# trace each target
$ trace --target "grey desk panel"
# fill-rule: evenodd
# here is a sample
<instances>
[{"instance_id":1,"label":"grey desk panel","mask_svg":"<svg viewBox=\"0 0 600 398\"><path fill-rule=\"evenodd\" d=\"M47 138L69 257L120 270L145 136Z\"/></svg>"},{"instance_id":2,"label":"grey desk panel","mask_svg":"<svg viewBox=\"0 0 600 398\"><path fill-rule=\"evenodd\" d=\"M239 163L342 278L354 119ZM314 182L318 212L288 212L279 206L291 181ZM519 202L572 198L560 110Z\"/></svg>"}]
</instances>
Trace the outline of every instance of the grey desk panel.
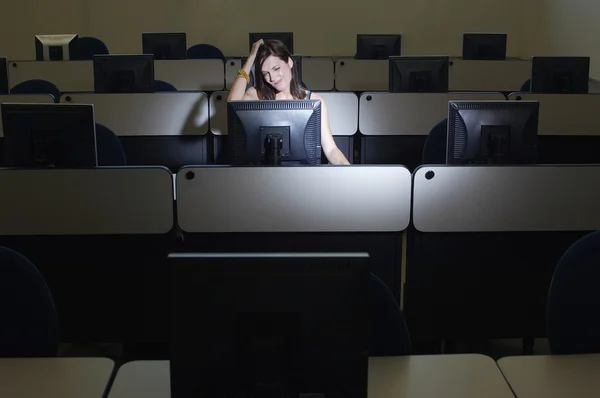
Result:
<instances>
[{"instance_id":1,"label":"grey desk panel","mask_svg":"<svg viewBox=\"0 0 600 398\"><path fill-rule=\"evenodd\" d=\"M232 86L235 79L238 73L238 70L242 67L240 58L231 58L226 60L225 65L225 69L226 89L229 90Z\"/></svg>"},{"instance_id":2,"label":"grey desk panel","mask_svg":"<svg viewBox=\"0 0 600 398\"><path fill-rule=\"evenodd\" d=\"M423 232L497 232L520 231L583 231L600 229L600 180L600 166L525 166L521 167L499 166L424 166L415 171L413 185L413 222L416 229ZM425 175L431 171L436 175L428 180Z\"/></svg>"},{"instance_id":3,"label":"grey desk panel","mask_svg":"<svg viewBox=\"0 0 600 398\"><path fill-rule=\"evenodd\" d=\"M0 185L3 193L0 197L0 235L87 235L110 234L166 234L173 228L173 185L171 172L165 168L159 167L133 168L135 167L68 170L18 170L0 169Z\"/></svg>"},{"instance_id":4,"label":"grey desk panel","mask_svg":"<svg viewBox=\"0 0 600 398\"><path fill-rule=\"evenodd\" d=\"M541 94L513 93L508 98L513 100L519 98L523 100L530 100L539 101L540 106L539 123L539 135L600 135L600 125L598 122L598 115L600 111L600 94L563 95L559 94Z\"/></svg>"},{"instance_id":5,"label":"grey desk panel","mask_svg":"<svg viewBox=\"0 0 600 398\"><path fill-rule=\"evenodd\" d=\"M49 104L54 103L52 96L48 94L13 94L9 95L0 95L0 104L5 103L19 103L42 104ZM0 137L4 137L3 136L2 118L0 116Z\"/></svg>"},{"instance_id":6,"label":"grey desk panel","mask_svg":"<svg viewBox=\"0 0 600 398\"><path fill-rule=\"evenodd\" d=\"M449 89L453 91L498 91L507 92L518 91L524 82L530 78L532 65L531 60L484 61L453 59L449 72Z\"/></svg>"},{"instance_id":7,"label":"grey desk panel","mask_svg":"<svg viewBox=\"0 0 600 398\"><path fill-rule=\"evenodd\" d=\"M187 60L157 60L154 62L155 74L155 79L165 81L175 86L178 90L189 91L209 91L222 90L225 85L225 72L223 60L217 59L189 59Z\"/></svg>"},{"instance_id":8,"label":"grey desk panel","mask_svg":"<svg viewBox=\"0 0 600 398\"><path fill-rule=\"evenodd\" d=\"M346 93L336 92L319 92L318 94L322 95L326 102L328 107L330 119L330 127L334 136L349 136L353 135L357 132L358 124L358 99L356 94L350 92ZM218 135L227 135L227 96L230 92L215 92L211 95L209 104L210 114L210 129L213 134Z\"/></svg>"},{"instance_id":9,"label":"grey desk panel","mask_svg":"<svg viewBox=\"0 0 600 398\"><path fill-rule=\"evenodd\" d=\"M335 88L339 91L388 91L389 87L389 60L358 60L350 58L341 58L336 61L335 66Z\"/></svg>"},{"instance_id":10,"label":"grey desk panel","mask_svg":"<svg viewBox=\"0 0 600 398\"><path fill-rule=\"evenodd\" d=\"M431 129L439 122L448 116L448 102L452 100L502 100L506 98L500 93L442 93L438 94L420 93L362 93L359 102L359 131L365 135L428 135Z\"/></svg>"},{"instance_id":11,"label":"grey desk panel","mask_svg":"<svg viewBox=\"0 0 600 398\"><path fill-rule=\"evenodd\" d=\"M330 91L334 89L334 64L331 58L323 58L317 57L313 58L309 57L304 57L302 60L302 80L310 90L317 91Z\"/></svg>"},{"instance_id":12,"label":"grey desk panel","mask_svg":"<svg viewBox=\"0 0 600 398\"><path fill-rule=\"evenodd\" d=\"M130 136L203 135L208 132L209 115L208 96L202 92L165 92L163 93L135 94L66 94L62 96L61 102L82 104L94 104L95 121L108 127L120 136Z\"/></svg>"},{"instance_id":13,"label":"grey desk panel","mask_svg":"<svg viewBox=\"0 0 600 398\"><path fill-rule=\"evenodd\" d=\"M92 61L24 61L20 62L9 62L9 80L11 88L24 81L35 79L41 79L49 81L56 85L61 92L93 92L94 88L93 67Z\"/></svg>"},{"instance_id":14,"label":"grey desk panel","mask_svg":"<svg viewBox=\"0 0 600 398\"><path fill-rule=\"evenodd\" d=\"M179 227L189 233L216 232L397 232L407 228L410 216L410 172L402 166L322 166L318 167L250 167L246 168L220 167L184 168L177 175L177 210ZM185 175L192 171L195 177L189 181Z\"/></svg>"}]
</instances>

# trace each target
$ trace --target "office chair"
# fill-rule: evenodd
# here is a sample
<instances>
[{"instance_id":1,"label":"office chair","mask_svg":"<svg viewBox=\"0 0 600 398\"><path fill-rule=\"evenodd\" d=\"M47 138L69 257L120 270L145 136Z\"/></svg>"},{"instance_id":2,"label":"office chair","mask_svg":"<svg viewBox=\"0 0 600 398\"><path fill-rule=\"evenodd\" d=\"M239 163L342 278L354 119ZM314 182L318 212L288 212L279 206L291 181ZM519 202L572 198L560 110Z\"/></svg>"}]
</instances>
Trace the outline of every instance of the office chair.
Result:
<instances>
[{"instance_id":1,"label":"office chair","mask_svg":"<svg viewBox=\"0 0 600 398\"><path fill-rule=\"evenodd\" d=\"M21 357L49 357L56 356L60 340L58 318L51 293L43 277L32 262L19 253L4 247L0 247L0 357L6 358Z\"/></svg>"},{"instance_id":2,"label":"office chair","mask_svg":"<svg viewBox=\"0 0 600 398\"><path fill-rule=\"evenodd\" d=\"M220 59L224 61L225 57L221 50L216 47L212 45L206 44L198 44L190 47L187 51L187 59Z\"/></svg>"},{"instance_id":3,"label":"office chair","mask_svg":"<svg viewBox=\"0 0 600 398\"><path fill-rule=\"evenodd\" d=\"M73 44L72 49L70 55L70 60L92 60L95 55L105 55L110 53L105 43L98 39L94 37L79 37Z\"/></svg>"},{"instance_id":4,"label":"office chair","mask_svg":"<svg viewBox=\"0 0 600 398\"><path fill-rule=\"evenodd\" d=\"M161 80L155 80L154 83L154 88L155 92L174 92L178 91L176 87L169 83Z\"/></svg>"},{"instance_id":5,"label":"office chair","mask_svg":"<svg viewBox=\"0 0 600 398\"><path fill-rule=\"evenodd\" d=\"M422 157L422 164L446 164L446 156L447 136L448 122L447 118L435 125L428 135L424 145Z\"/></svg>"},{"instance_id":6,"label":"office chair","mask_svg":"<svg viewBox=\"0 0 600 398\"><path fill-rule=\"evenodd\" d=\"M600 231L586 235L570 246L559 261L555 269L549 290L546 310L547 324L547 333L552 354L567 354L600 353L600 291L599 287L600 275Z\"/></svg>"},{"instance_id":7,"label":"office chair","mask_svg":"<svg viewBox=\"0 0 600 398\"><path fill-rule=\"evenodd\" d=\"M52 96L55 102L58 102L61 96L61 92L56 85L48 81L40 79L31 79L20 83L11 88L10 94L48 94Z\"/></svg>"},{"instance_id":8,"label":"office chair","mask_svg":"<svg viewBox=\"0 0 600 398\"><path fill-rule=\"evenodd\" d=\"M527 79L523 84L520 89L520 92L524 92L527 93L531 92L531 79Z\"/></svg>"},{"instance_id":9,"label":"office chair","mask_svg":"<svg viewBox=\"0 0 600 398\"><path fill-rule=\"evenodd\" d=\"M97 150L98 166L126 166L126 156L121 142L115 133L107 127L96 122L96 142Z\"/></svg>"},{"instance_id":10,"label":"office chair","mask_svg":"<svg viewBox=\"0 0 600 398\"><path fill-rule=\"evenodd\" d=\"M369 356L397 356L410 354L410 341L408 329L405 319L394 296L385 284L375 275L371 273L370 284L370 312L371 320L369 330Z\"/></svg>"}]
</instances>

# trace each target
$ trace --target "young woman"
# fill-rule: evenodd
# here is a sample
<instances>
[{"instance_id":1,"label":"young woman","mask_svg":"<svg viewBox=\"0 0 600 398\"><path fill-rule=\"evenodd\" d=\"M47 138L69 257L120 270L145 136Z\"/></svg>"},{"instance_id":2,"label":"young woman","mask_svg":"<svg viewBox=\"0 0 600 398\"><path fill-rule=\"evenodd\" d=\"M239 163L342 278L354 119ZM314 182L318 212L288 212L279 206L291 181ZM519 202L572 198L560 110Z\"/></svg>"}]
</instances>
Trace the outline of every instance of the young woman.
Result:
<instances>
[{"instance_id":1,"label":"young woman","mask_svg":"<svg viewBox=\"0 0 600 398\"><path fill-rule=\"evenodd\" d=\"M330 127L328 110L324 98L316 93L312 93L301 86L297 74L297 70L294 66L293 58L283 43L277 40L260 40L253 44L251 52L245 64L237 76L228 96L228 101L235 100L293 100L316 99L321 101L321 144L323 151L331 164L346 165L350 164L344 155L337 146L333 138ZM250 72L253 64L255 69L255 87L251 87L246 90Z\"/></svg>"}]
</instances>

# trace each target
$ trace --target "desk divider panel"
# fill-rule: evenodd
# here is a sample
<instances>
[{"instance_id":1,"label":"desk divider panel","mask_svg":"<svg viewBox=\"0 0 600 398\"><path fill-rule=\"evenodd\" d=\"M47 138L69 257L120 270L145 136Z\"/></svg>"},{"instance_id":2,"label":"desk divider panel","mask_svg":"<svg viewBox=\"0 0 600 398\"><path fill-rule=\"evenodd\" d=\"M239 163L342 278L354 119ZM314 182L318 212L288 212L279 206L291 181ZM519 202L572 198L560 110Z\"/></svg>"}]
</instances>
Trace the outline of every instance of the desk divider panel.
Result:
<instances>
[{"instance_id":1,"label":"desk divider panel","mask_svg":"<svg viewBox=\"0 0 600 398\"><path fill-rule=\"evenodd\" d=\"M49 81L56 85L61 92L94 92L93 60L85 61L31 61L9 62L9 80L11 88L24 81L35 79L41 79Z\"/></svg>"},{"instance_id":2,"label":"desk divider panel","mask_svg":"<svg viewBox=\"0 0 600 398\"><path fill-rule=\"evenodd\" d=\"M225 70L226 90L229 90L232 86L235 79L238 73L242 66L240 57L236 58L230 58L225 61Z\"/></svg>"},{"instance_id":3,"label":"desk divider panel","mask_svg":"<svg viewBox=\"0 0 600 398\"><path fill-rule=\"evenodd\" d=\"M508 92L519 91L521 87L531 76L532 61L517 59L501 61L486 61L472 60L452 59L449 74L449 89L452 91L495 91Z\"/></svg>"},{"instance_id":4,"label":"desk divider panel","mask_svg":"<svg viewBox=\"0 0 600 398\"><path fill-rule=\"evenodd\" d=\"M600 180L600 166L572 166L422 166L414 173L413 188L413 225L419 232L478 232L587 231L600 229Z\"/></svg>"},{"instance_id":5,"label":"desk divider panel","mask_svg":"<svg viewBox=\"0 0 600 398\"><path fill-rule=\"evenodd\" d=\"M329 111L331 132L335 136L350 136L356 134L358 127L358 97L353 93L327 92L317 92L325 99ZM228 91L212 92L209 105L210 113L210 129L213 134L218 135L227 135L227 101Z\"/></svg>"},{"instance_id":6,"label":"desk divider panel","mask_svg":"<svg viewBox=\"0 0 600 398\"><path fill-rule=\"evenodd\" d=\"M178 90L185 91L211 91L222 90L225 85L225 72L223 60L218 59L188 59L184 60L154 60L155 75L155 79L165 81L175 86Z\"/></svg>"},{"instance_id":7,"label":"desk divider panel","mask_svg":"<svg viewBox=\"0 0 600 398\"><path fill-rule=\"evenodd\" d=\"M125 167L119 168L75 169L55 170L11 169L0 169L0 183L4 194L0 196L0 235L92 235L165 234L170 232L174 226L172 174L164 167Z\"/></svg>"},{"instance_id":8,"label":"desk divider panel","mask_svg":"<svg viewBox=\"0 0 600 398\"><path fill-rule=\"evenodd\" d=\"M404 166L328 166L306 167L185 167L177 173L177 211L179 227L187 233L256 232L399 232L407 228L410 217L410 173Z\"/></svg>"},{"instance_id":9,"label":"desk divider panel","mask_svg":"<svg viewBox=\"0 0 600 398\"><path fill-rule=\"evenodd\" d=\"M598 116L600 109L600 94L542 94L520 93L512 93L508 100L539 101L540 106L539 115L539 135L569 135L573 136L590 135L600 135L600 124Z\"/></svg>"},{"instance_id":10,"label":"desk divider panel","mask_svg":"<svg viewBox=\"0 0 600 398\"><path fill-rule=\"evenodd\" d=\"M94 104L95 121L109 128L117 135L122 136L180 136L203 135L208 132L209 113L208 96L202 92L162 92L160 93L138 94L64 94L60 101L64 103L87 104Z\"/></svg>"},{"instance_id":11,"label":"desk divider panel","mask_svg":"<svg viewBox=\"0 0 600 398\"><path fill-rule=\"evenodd\" d=\"M9 95L0 95L0 104L5 103L19 103L42 104L49 104L54 103L53 97L48 94L13 94ZM0 116L0 137L3 137L2 119Z\"/></svg>"},{"instance_id":12,"label":"desk divider panel","mask_svg":"<svg viewBox=\"0 0 600 398\"><path fill-rule=\"evenodd\" d=\"M360 112L359 125L359 131L364 135L372 136L379 135L428 135L430 131L435 125L448 116L448 102L452 100L506 100L502 93L461 93L364 93L360 96L359 105Z\"/></svg>"},{"instance_id":13,"label":"desk divider panel","mask_svg":"<svg viewBox=\"0 0 600 398\"><path fill-rule=\"evenodd\" d=\"M303 57L302 62L302 79L310 91L330 91L334 89L334 64L331 58L319 57Z\"/></svg>"},{"instance_id":14,"label":"desk divider panel","mask_svg":"<svg viewBox=\"0 0 600 398\"><path fill-rule=\"evenodd\" d=\"M339 58L335 64L335 88L339 91L388 91L389 87L389 60L359 60L351 58Z\"/></svg>"}]
</instances>

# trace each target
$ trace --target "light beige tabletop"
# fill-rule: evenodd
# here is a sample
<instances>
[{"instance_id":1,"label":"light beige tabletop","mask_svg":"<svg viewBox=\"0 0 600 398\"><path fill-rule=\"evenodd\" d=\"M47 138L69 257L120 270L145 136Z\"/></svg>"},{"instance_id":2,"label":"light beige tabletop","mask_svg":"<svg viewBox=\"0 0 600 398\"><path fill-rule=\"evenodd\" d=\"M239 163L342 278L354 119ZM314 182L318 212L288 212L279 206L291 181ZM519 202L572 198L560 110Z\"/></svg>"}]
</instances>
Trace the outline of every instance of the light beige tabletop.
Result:
<instances>
[{"instance_id":1,"label":"light beige tabletop","mask_svg":"<svg viewBox=\"0 0 600 398\"><path fill-rule=\"evenodd\" d=\"M22 358L15 359L0 359L0 397L21 398L102 398L114 367L114 361L104 358L42 358L38 359Z\"/></svg>"},{"instance_id":2,"label":"light beige tabletop","mask_svg":"<svg viewBox=\"0 0 600 398\"><path fill-rule=\"evenodd\" d=\"M595 398L600 397L600 354L590 354L588 355L538 355L501 358L498 362L499 367L518 398Z\"/></svg>"},{"instance_id":3,"label":"light beige tabletop","mask_svg":"<svg viewBox=\"0 0 600 398\"><path fill-rule=\"evenodd\" d=\"M371 358L369 362L369 398L384 398L388 397L419 398L514 398L494 361L484 355L466 355L420 356L377 358ZM135 361L123 365L119 370L108 398L170 398L170 378L168 361Z\"/></svg>"}]
</instances>

